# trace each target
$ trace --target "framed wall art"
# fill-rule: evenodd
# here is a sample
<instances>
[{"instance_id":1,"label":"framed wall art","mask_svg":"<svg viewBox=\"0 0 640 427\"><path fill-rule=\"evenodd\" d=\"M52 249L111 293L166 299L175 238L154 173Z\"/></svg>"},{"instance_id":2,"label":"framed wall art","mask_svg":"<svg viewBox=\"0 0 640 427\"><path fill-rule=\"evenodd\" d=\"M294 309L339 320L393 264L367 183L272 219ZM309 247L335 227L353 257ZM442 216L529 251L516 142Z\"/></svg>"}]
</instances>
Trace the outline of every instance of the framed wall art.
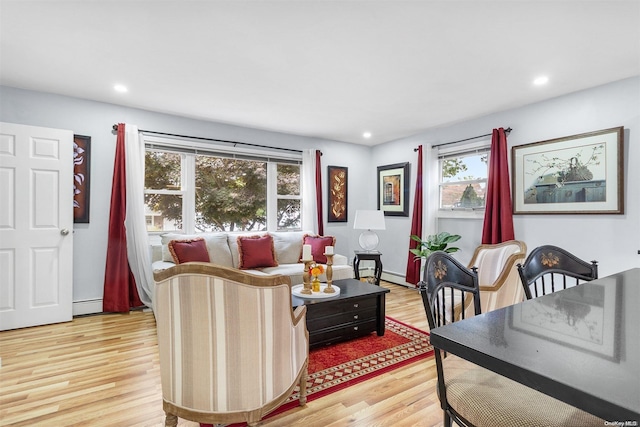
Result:
<instances>
[{"instance_id":1,"label":"framed wall art","mask_svg":"<svg viewBox=\"0 0 640 427\"><path fill-rule=\"evenodd\" d=\"M89 223L90 193L90 148L91 136L74 135L74 219L74 223Z\"/></svg>"},{"instance_id":2,"label":"framed wall art","mask_svg":"<svg viewBox=\"0 0 640 427\"><path fill-rule=\"evenodd\" d=\"M608 129L512 147L512 174L513 214L624 214L624 180L623 163L624 145L623 126Z\"/></svg>"},{"instance_id":3,"label":"framed wall art","mask_svg":"<svg viewBox=\"0 0 640 427\"><path fill-rule=\"evenodd\" d=\"M348 179L348 167L332 166L328 166L328 204L329 208L328 217L328 222L348 222L348 205L347 201Z\"/></svg>"},{"instance_id":4,"label":"framed wall art","mask_svg":"<svg viewBox=\"0 0 640 427\"><path fill-rule=\"evenodd\" d=\"M409 172L410 162L401 163L383 166L378 166L378 209L384 212L384 216L408 216L409 208Z\"/></svg>"}]
</instances>

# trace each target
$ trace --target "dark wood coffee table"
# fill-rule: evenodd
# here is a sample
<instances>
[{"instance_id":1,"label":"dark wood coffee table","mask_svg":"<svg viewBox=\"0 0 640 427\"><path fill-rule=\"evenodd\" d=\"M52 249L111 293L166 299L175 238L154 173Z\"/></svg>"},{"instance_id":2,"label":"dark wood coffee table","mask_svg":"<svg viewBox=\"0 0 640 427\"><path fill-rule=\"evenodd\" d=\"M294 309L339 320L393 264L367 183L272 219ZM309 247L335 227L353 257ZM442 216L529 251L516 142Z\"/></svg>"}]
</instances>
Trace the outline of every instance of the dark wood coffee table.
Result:
<instances>
[{"instance_id":1,"label":"dark wood coffee table","mask_svg":"<svg viewBox=\"0 0 640 427\"><path fill-rule=\"evenodd\" d=\"M378 336L384 335L385 329L385 295L390 290L379 286L361 282L354 279L335 280L333 284L341 289L340 294L334 297L315 299L305 299L292 294L292 303L294 307L305 305L307 309L306 319L310 342L310 348L323 346L369 334L376 331Z\"/></svg>"}]
</instances>

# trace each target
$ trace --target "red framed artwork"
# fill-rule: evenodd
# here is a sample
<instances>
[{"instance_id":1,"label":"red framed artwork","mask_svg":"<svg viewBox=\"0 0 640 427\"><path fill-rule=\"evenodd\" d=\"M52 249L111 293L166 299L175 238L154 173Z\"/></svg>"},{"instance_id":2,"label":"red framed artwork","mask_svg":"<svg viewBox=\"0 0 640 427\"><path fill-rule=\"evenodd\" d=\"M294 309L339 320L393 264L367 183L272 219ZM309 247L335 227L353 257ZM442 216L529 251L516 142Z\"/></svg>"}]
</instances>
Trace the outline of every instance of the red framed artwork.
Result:
<instances>
[{"instance_id":1,"label":"red framed artwork","mask_svg":"<svg viewBox=\"0 0 640 427\"><path fill-rule=\"evenodd\" d=\"M90 193L90 146L91 136L74 135L74 223L89 223Z\"/></svg>"}]
</instances>

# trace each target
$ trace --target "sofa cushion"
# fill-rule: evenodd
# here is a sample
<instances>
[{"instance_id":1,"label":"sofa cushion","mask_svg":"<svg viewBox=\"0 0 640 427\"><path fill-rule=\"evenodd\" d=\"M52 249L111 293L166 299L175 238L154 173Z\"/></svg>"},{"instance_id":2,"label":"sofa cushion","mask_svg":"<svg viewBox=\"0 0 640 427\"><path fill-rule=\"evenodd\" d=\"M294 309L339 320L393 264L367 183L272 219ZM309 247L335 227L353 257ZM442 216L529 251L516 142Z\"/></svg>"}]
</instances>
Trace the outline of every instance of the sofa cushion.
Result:
<instances>
[{"instance_id":1,"label":"sofa cushion","mask_svg":"<svg viewBox=\"0 0 640 427\"><path fill-rule=\"evenodd\" d=\"M174 233L168 233L161 236L162 252L162 261L174 262L168 247L168 243L172 240L183 240L199 238L203 238L206 244L207 250L209 254L210 262L227 267L234 267L231 253L227 239L227 234L223 232L219 233L202 233L189 235Z\"/></svg>"},{"instance_id":2,"label":"sofa cushion","mask_svg":"<svg viewBox=\"0 0 640 427\"><path fill-rule=\"evenodd\" d=\"M238 237L255 236L263 236L267 234L267 232L250 232L245 231L243 232L230 232L227 234L228 240L227 244L229 248L232 259L232 268L239 268L239 258Z\"/></svg>"},{"instance_id":3,"label":"sofa cushion","mask_svg":"<svg viewBox=\"0 0 640 427\"><path fill-rule=\"evenodd\" d=\"M292 231L283 231L281 232L277 232L269 233L272 235L277 256L278 264L290 264L299 263L302 249L302 241L305 233Z\"/></svg>"},{"instance_id":4,"label":"sofa cushion","mask_svg":"<svg viewBox=\"0 0 640 427\"><path fill-rule=\"evenodd\" d=\"M311 245L312 256L315 262L322 263L326 263L327 259L324 254L326 246L335 246L335 237L331 236L317 236L307 234L303 238L303 244Z\"/></svg>"},{"instance_id":5,"label":"sofa cushion","mask_svg":"<svg viewBox=\"0 0 640 427\"><path fill-rule=\"evenodd\" d=\"M237 236L237 243L239 254L239 260L238 269L251 269L267 267L273 267L278 266L278 262L276 256L273 239L271 235L267 234L266 235L246 236Z\"/></svg>"},{"instance_id":6,"label":"sofa cushion","mask_svg":"<svg viewBox=\"0 0 640 427\"><path fill-rule=\"evenodd\" d=\"M179 264L189 262L209 262L210 260L205 241L203 238L199 237L194 239L176 240L172 240L167 244L175 264Z\"/></svg>"}]
</instances>

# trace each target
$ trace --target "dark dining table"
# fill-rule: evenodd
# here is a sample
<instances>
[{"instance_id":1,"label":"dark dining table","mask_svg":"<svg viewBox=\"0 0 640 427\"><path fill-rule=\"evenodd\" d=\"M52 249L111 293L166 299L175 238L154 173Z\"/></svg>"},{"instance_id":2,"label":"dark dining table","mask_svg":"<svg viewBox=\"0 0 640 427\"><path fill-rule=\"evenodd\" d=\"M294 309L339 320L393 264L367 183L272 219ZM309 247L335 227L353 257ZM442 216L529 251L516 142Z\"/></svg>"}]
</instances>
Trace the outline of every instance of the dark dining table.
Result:
<instances>
[{"instance_id":1,"label":"dark dining table","mask_svg":"<svg viewBox=\"0 0 640 427\"><path fill-rule=\"evenodd\" d=\"M436 328L430 331L432 346L451 353L608 421L630 426L640 426L640 268L634 268L570 288Z\"/></svg>"}]
</instances>

